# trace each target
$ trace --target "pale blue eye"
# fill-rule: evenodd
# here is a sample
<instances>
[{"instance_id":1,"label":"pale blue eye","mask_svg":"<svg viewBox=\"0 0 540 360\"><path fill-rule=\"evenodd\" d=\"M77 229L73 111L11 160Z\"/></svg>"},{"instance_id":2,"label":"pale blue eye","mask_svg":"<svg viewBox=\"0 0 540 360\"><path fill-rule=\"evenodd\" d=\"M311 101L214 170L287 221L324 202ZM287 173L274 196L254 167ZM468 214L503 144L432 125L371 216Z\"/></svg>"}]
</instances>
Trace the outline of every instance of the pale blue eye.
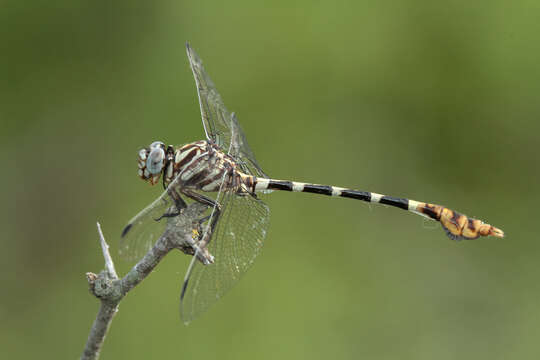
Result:
<instances>
[{"instance_id":1,"label":"pale blue eye","mask_svg":"<svg viewBox=\"0 0 540 360\"><path fill-rule=\"evenodd\" d=\"M150 146L150 150L157 149L155 148L163 147L164 145L164 143L160 141L157 141L153 142Z\"/></svg>"},{"instance_id":2,"label":"pale blue eye","mask_svg":"<svg viewBox=\"0 0 540 360\"><path fill-rule=\"evenodd\" d=\"M164 163L165 153L163 149L161 148L154 148L150 153L146 161L146 167L151 174L157 174L161 172L163 168Z\"/></svg>"}]
</instances>

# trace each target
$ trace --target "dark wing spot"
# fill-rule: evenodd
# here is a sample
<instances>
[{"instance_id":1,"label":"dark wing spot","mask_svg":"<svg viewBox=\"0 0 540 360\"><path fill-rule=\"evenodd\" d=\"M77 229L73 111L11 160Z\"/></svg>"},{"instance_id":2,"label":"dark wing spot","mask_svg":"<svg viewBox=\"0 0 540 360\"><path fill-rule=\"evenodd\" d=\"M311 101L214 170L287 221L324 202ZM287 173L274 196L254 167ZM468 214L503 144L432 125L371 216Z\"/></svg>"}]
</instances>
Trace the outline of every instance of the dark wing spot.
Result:
<instances>
[{"instance_id":1,"label":"dark wing spot","mask_svg":"<svg viewBox=\"0 0 540 360\"><path fill-rule=\"evenodd\" d=\"M183 300L184 297L186 292L189 281L189 279L186 279L183 284L182 286L181 295L180 299Z\"/></svg>"},{"instance_id":2,"label":"dark wing spot","mask_svg":"<svg viewBox=\"0 0 540 360\"><path fill-rule=\"evenodd\" d=\"M124 228L122 232L121 237L125 237L128 232L131 228L133 224L129 223L131 224L129 224Z\"/></svg>"}]
</instances>

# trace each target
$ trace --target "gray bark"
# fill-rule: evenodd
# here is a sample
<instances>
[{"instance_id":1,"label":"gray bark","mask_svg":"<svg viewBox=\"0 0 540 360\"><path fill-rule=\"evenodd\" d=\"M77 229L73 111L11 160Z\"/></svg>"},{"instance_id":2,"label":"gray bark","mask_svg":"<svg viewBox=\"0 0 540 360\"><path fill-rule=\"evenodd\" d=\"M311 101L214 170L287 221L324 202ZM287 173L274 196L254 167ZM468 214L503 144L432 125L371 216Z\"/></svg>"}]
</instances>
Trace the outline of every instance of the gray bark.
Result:
<instances>
[{"instance_id":1,"label":"gray bark","mask_svg":"<svg viewBox=\"0 0 540 360\"><path fill-rule=\"evenodd\" d=\"M153 246L121 280L117 274L104 237L98 222L98 232L100 236L100 242L105 262L105 269L97 275L89 272L86 275L90 291L101 303L98 313L90 331L88 339L80 359L86 360L98 358L109 327L123 297L149 275L167 253L176 248L183 249L194 241L193 237L200 231L198 221L208 206L194 203L183 209L181 215L164 220L168 222L166 229Z\"/></svg>"}]
</instances>

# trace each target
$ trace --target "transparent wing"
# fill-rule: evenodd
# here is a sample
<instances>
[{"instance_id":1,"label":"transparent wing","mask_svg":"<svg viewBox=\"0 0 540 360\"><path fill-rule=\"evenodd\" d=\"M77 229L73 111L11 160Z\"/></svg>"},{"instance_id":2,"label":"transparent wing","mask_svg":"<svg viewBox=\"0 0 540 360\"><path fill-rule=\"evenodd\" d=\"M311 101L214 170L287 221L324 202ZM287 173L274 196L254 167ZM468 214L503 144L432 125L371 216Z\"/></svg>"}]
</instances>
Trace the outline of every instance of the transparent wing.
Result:
<instances>
[{"instance_id":1,"label":"transparent wing","mask_svg":"<svg viewBox=\"0 0 540 360\"><path fill-rule=\"evenodd\" d=\"M147 253L154 243L165 231L167 224L174 223L174 217L165 216L179 213L176 203L169 193L179 193L179 181L178 177L171 182L166 190L155 200L130 220L122 232L119 252L122 257L127 260L137 260ZM193 218L187 219L181 223L187 223L192 220L196 221L196 216L190 211L188 216L183 209L179 216L187 216ZM206 211L211 207L206 206Z\"/></svg>"},{"instance_id":2,"label":"transparent wing","mask_svg":"<svg viewBox=\"0 0 540 360\"><path fill-rule=\"evenodd\" d=\"M229 154L237 159L239 165L245 173L260 177L269 178L264 172L258 164L252 151L248 143L234 112L231 115L231 141Z\"/></svg>"},{"instance_id":3,"label":"transparent wing","mask_svg":"<svg viewBox=\"0 0 540 360\"><path fill-rule=\"evenodd\" d=\"M207 139L217 144L230 155L236 158L243 169L256 176L268 178L257 163L234 113L230 113L226 108L214 84L206 72L199 57L188 43L186 44L187 54L196 84L202 120Z\"/></svg>"},{"instance_id":4,"label":"transparent wing","mask_svg":"<svg viewBox=\"0 0 540 360\"><path fill-rule=\"evenodd\" d=\"M120 245L120 255L127 260L136 260L146 254L156 241L163 233L167 224L166 218L162 218L159 222L155 220L159 218L164 214L176 211L176 206L166 190L165 190L159 197L129 221L127 225L123 230Z\"/></svg>"},{"instance_id":5,"label":"transparent wing","mask_svg":"<svg viewBox=\"0 0 540 360\"><path fill-rule=\"evenodd\" d=\"M239 196L226 191L221 201L222 207L222 213L208 248L210 253L214 256L214 264L204 265L193 259L188 272L181 296L180 310L182 319L186 324L205 311L232 287L250 267L263 246L269 220L269 208L265 203L250 196Z\"/></svg>"}]
</instances>

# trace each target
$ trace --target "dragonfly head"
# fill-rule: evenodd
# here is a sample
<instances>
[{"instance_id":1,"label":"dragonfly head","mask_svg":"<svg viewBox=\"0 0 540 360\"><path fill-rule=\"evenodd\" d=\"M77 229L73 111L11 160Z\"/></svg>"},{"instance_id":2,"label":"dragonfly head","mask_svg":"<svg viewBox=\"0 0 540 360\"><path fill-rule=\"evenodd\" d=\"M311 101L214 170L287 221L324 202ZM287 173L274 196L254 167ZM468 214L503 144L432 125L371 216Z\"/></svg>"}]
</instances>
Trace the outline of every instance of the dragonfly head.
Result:
<instances>
[{"instance_id":1,"label":"dragonfly head","mask_svg":"<svg viewBox=\"0 0 540 360\"><path fill-rule=\"evenodd\" d=\"M146 148L140 149L138 156L138 173L141 178L153 185L157 184L163 171L166 166L167 159L166 152L166 147L163 142L155 141Z\"/></svg>"}]
</instances>

